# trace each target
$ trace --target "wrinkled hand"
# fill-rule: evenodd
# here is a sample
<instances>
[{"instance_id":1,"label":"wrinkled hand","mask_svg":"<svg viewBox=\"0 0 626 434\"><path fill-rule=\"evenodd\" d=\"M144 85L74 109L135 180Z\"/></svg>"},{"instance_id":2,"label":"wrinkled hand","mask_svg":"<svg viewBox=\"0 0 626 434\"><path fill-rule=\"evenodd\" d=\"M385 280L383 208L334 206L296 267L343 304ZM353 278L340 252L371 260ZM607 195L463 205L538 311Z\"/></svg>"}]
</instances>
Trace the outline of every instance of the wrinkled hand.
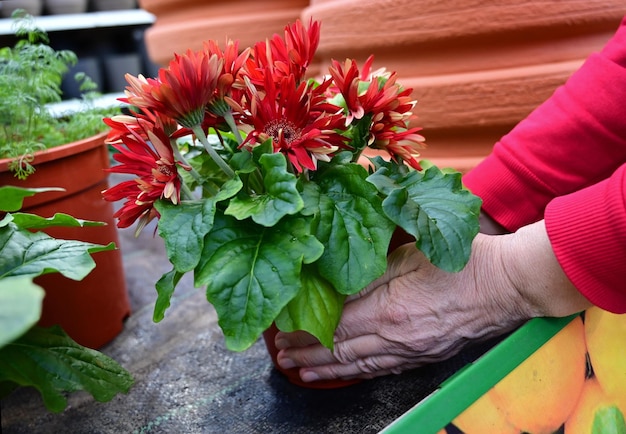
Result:
<instances>
[{"instance_id":1,"label":"wrinkled hand","mask_svg":"<svg viewBox=\"0 0 626 434\"><path fill-rule=\"evenodd\" d=\"M528 319L539 316L565 316L585 309L592 304L583 297L566 277L554 254L543 221L539 221L508 235L492 235L478 234L473 243L471 257L465 268L457 273L447 273L435 267L411 244L401 246L390 256L387 273L359 294L348 299L339 325L336 331L334 349L332 353L306 332L277 333L278 361L283 368L300 367L300 376L305 381L338 378L368 378L400 372L452 357L468 344L500 335L515 328Z\"/></svg>"},{"instance_id":2,"label":"wrinkled hand","mask_svg":"<svg viewBox=\"0 0 626 434\"><path fill-rule=\"evenodd\" d=\"M301 367L300 374L304 381L335 378L368 378L400 372L451 357L457 353L468 343L483 340L509 331L531 316L518 292L511 287L507 274L498 260L498 237L479 235L475 241L471 260L460 273L447 273L434 266L411 244L403 245L390 256L387 273L360 293L347 300L341 321L336 332L333 353L319 344L315 338L305 332L279 333L275 339L279 349L278 362L284 368Z\"/></svg>"}]
</instances>

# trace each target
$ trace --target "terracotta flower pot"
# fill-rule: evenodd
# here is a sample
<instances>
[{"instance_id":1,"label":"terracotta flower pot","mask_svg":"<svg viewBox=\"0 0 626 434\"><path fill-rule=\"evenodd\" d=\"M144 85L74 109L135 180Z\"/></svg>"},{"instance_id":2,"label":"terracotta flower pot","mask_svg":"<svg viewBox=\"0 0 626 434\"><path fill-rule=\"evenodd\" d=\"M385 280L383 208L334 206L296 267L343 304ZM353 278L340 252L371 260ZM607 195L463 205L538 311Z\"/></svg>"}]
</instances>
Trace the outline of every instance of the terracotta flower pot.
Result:
<instances>
[{"instance_id":1,"label":"terracotta flower pot","mask_svg":"<svg viewBox=\"0 0 626 434\"><path fill-rule=\"evenodd\" d=\"M36 171L24 181L17 180L8 169L9 160L0 158L0 184L24 187L61 187L67 191L41 193L25 200L23 211L48 217L58 212L67 213L77 218L105 222L106 226L80 228L51 228L45 232L57 238L75 239L101 244L118 243L118 236L113 215L114 211L111 203L104 201L101 196L101 191L107 188L107 173L102 170L109 165L108 149L104 141L105 134L101 134L87 139L36 153L34 163ZM40 325L45 326L60 324L69 335L80 344L93 348L99 348L114 338L123 329L123 321L131 313L120 250L94 253L95 269L81 281L74 281L56 273L38 277L34 280L44 288L46 294L43 303L43 310Z\"/></svg>"},{"instance_id":2,"label":"terracotta flower pot","mask_svg":"<svg viewBox=\"0 0 626 434\"><path fill-rule=\"evenodd\" d=\"M321 69L325 71L331 58L343 61L347 56L362 63L371 54L375 55L374 68L384 67L391 71L397 71L399 83L414 89L413 95L418 102L414 112L418 117L415 124L424 128L427 146L421 155L441 167L451 166L463 172L472 168L490 152L494 143L541 103L578 68L584 59L604 45L616 30L626 11L626 3L620 0L602 0L593 2L537 1L520 2L512 0L493 2L468 2L464 0L427 1L399 0L392 2L377 0L312 0L301 16L306 23L311 17L322 22L318 58L322 61Z\"/></svg>"},{"instance_id":3,"label":"terracotta flower pot","mask_svg":"<svg viewBox=\"0 0 626 434\"><path fill-rule=\"evenodd\" d=\"M145 32L145 43L149 57L155 64L164 65L170 61L175 53L182 53L188 49L197 50L201 48L204 40L213 39L223 45L227 38L240 40L240 47L246 47L282 31L285 25L296 20L304 8L309 5L309 0L271 0L267 1L245 0L226 1L222 0L208 0L201 2L193 0L139 0L140 7L156 16L156 22Z\"/></svg>"}]
</instances>

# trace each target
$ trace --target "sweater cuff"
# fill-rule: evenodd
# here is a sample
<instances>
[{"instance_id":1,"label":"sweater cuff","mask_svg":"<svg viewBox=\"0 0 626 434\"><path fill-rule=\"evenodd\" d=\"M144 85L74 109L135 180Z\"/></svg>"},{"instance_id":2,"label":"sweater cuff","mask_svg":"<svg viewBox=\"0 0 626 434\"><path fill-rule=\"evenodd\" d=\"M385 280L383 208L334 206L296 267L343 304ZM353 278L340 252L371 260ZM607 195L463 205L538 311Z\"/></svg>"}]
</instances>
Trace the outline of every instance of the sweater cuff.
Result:
<instances>
[{"instance_id":1,"label":"sweater cuff","mask_svg":"<svg viewBox=\"0 0 626 434\"><path fill-rule=\"evenodd\" d=\"M556 198L547 205L545 216L545 222L548 235L556 257L565 273L572 283L589 301L603 309L616 313L626 313L626 281L624 277L626 258L626 205L625 201L626 185L626 165L622 165L609 179L574 193Z\"/></svg>"}]
</instances>

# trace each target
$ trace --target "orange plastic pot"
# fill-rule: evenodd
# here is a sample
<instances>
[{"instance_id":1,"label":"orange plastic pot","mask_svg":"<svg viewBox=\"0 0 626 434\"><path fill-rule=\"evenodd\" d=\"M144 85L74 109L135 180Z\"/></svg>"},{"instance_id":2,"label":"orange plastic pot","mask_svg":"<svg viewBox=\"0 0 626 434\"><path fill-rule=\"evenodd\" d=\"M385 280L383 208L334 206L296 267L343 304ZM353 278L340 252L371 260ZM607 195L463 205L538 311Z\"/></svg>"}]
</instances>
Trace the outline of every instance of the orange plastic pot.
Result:
<instances>
[{"instance_id":1,"label":"orange plastic pot","mask_svg":"<svg viewBox=\"0 0 626 434\"><path fill-rule=\"evenodd\" d=\"M105 222L106 226L80 228L51 228L45 232L56 238L79 240L101 244L118 243L118 235L113 216L114 210L112 204L102 199L101 191L108 188L108 174L103 170L109 166L108 148L104 141L105 134L101 134L90 138L36 153L33 163L37 171L23 181L18 179L8 170L9 159L0 159L0 185L11 185L30 188L41 187L61 187L66 191L41 193L25 200L23 211L47 217L59 212L69 214L77 218ZM45 289L45 294L40 325L47 326L58 324L77 342L90 348L99 348L111 340L122 331L125 318L130 314L130 307L120 250L94 253L96 268L81 281L74 281L56 273L38 277L34 281Z\"/></svg>"}]
</instances>

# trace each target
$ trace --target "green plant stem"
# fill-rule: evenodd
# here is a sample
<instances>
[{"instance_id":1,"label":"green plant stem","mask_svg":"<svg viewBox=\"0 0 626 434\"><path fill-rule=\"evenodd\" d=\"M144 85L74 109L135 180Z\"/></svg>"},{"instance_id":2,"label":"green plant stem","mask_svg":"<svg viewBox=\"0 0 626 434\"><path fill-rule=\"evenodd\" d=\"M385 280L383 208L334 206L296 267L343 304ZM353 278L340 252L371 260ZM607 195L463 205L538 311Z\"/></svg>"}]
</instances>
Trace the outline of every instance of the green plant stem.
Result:
<instances>
[{"instance_id":1,"label":"green plant stem","mask_svg":"<svg viewBox=\"0 0 626 434\"><path fill-rule=\"evenodd\" d=\"M218 138L220 143L226 151L230 153L232 157L233 154L234 156L234 152L233 150L227 143L224 139L222 135L218 129L214 129L215 134Z\"/></svg>"},{"instance_id":2,"label":"green plant stem","mask_svg":"<svg viewBox=\"0 0 626 434\"><path fill-rule=\"evenodd\" d=\"M207 138L199 125L192 127L193 132L200 141L208 153L215 162L224 172L229 178L233 178L235 175L234 171L230 168L226 162L220 157L210 144L207 139Z\"/></svg>"},{"instance_id":3,"label":"green plant stem","mask_svg":"<svg viewBox=\"0 0 626 434\"><path fill-rule=\"evenodd\" d=\"M243 139L240 133L239 129L238 129L231 111L229 111L223 115L224 119L234 135L237 141L238 145L240 145L243 143Z\"/></svg>"},{"instance_id":4,"label":"green plant stem","mask_svg":"<svg viewBox=\"0 0 626 434\"><path fill-rule=\"evenodd\" d=\"M181 183L181 192L185 198L185 199L192 200L195 198L192 191L189 188L185 183Z\"/></svg>"},{"instance_id":5,"label":"green plant stem","mask_svg":"<svg viewBox=\"0 0 626 434\"><path fill-rule=\"evenodd\" d=\"M189 173L200 186L213 197L219 192L210 185L205 183L205 182L201 175L186 161L185 157L181 154L179 149L175 141L172 141L171 145L175 158L182 163L190 168ZM183 184L188 190L190 189L187 186Z\"/></svg>"}]
</instances>

